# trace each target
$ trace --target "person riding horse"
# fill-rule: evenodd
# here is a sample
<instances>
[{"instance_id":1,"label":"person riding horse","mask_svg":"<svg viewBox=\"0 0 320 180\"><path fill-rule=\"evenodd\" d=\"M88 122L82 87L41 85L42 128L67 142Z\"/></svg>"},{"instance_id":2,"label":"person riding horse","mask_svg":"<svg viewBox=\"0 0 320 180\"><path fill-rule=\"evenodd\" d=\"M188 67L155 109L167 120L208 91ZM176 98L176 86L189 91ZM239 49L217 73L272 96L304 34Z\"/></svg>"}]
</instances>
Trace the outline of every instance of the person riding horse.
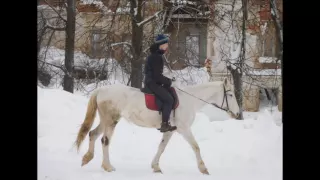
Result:
<instances>
[{"instance_id":1,"label":"person riding horse","mask_svg":"<svg viewBox=\"0 0 320 180\"><path fill-rule=\"evenodd\" d=\"M161 100L163 104L162 109L162 121L161 125L160 132L164 132L176 130L176 126L171 126L169 121L172 108L173 108L174 100L170 92L170 88L172 84L173 79L171 79L163 75L164 62L162 56L166 51L168 47L168 42L169 38L162 34L159 34L156 38L155 43L150 46L150 50L151 54L147 58L145 66L145 78L144 85L148 88Z\"/></svg>"}]
</instances>

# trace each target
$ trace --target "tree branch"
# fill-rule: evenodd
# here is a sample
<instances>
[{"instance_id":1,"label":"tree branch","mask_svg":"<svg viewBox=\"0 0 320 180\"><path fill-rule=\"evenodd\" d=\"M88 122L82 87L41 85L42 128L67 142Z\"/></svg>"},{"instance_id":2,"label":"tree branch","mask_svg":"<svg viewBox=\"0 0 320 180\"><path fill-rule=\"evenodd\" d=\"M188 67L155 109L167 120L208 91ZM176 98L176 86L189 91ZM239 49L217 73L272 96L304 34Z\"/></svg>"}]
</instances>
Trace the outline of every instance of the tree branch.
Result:
<instances>
[{"instance_id":1,"label":"tree branch","mask_svg":"<svg viewBox=\"0 0 320 180\"><path fill-rule=\"evenodd\" d=\"M43 13L43 11L41 11L40 13L41 15L42 20L43 18L44 24L44 28L46 28L56 31L62 31L66 30L66 27L62 27L54 26L50 24L49 23L49 22L45 17Z\"/></svg>"},{"instance_id":2,"label":"tree branch","mask_svg":"<svg viewBox=\"0 0 320 180\"><path fill-rule=\"evenodd\" d=\"M113 43L110 45L114 51L113 47L115 46L122 45L127 45L129 47L132 54L134 53L133 48L131 43L127 42L119 42L117 43Z\"/></svg>"},{"instance_id":3,"label":"tree branch","mask_svg":"<svg viewBox=\"0 0 320 180\"><path fill-rule=\"evenodd\" d=\"M68 74L68 71L67 73L66 69L63 68L63 67L52 64L42 60L37 60L44 63L45 64L47 64L60 69L66 74Z\"/></svg>"},{"instance_id":4,"label":"tree branch","mask_svg":"<svg viewBox=\"0 0 320 180\"><path fill-rule=\"evenodd\" d=\"M59 31L63 31L67 29L64 27L60 27L49 25L47 22L45 26L45 27L52 30Z\"/></svg>"},{"instance_id":5,"label":"tree branch","mask_svg":"<svg viewBox=\"0 0 320 180\"><path fill-rule=\"evenodd\" d=\"M113 43L109 46L113 47L119 45L126 45L130 47L131 49L132 47L132 45L130 43L126 42L121 42L117 43Z\"/></svg>"},{"instance_id":6,"label":"tree branch","mask_svg":"<svg viewBox=\"0 0 320 180\"><path fill-rule=\"evenodd\" d=\"M66 24L67 20L63 18L59 12L49 3L48 2L47 0L45 0L45 1L49 7L53 9L62 20L63 20Z\"/></svg>"},{"instance_id":7,"label":"tree branch","mask_svg":"<svg viewBox=\"0 0 320 180\"><path fill-rule=\"evenodd\" d=\"M157 16L165 10L160 10L162 11L159 11L152 16L149 17L142 21L138 23L137 24L138 27L142 26L147 23L156 18L157 17L159 17Z\"/></svg>"}]
</instances>

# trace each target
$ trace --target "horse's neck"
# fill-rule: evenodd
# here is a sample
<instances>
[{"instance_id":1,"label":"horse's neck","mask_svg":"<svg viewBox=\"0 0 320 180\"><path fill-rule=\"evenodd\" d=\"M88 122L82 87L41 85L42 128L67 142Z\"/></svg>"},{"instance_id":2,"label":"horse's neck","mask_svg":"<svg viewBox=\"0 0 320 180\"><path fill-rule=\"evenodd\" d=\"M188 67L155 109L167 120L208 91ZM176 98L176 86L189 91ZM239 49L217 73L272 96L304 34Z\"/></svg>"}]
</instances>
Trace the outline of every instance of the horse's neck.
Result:
<instances>
[{"instance_id":1,"label":"horse's neck","mask_svg":"<svg viewBox=\"0 0 320 180\"><path fill-rule=\"evenodd\" d=\"M187 94L186 96L189 96L189 100L191 97L191 101L193 105L195 110L197 111L199 110L208 103L214 102L217 103L216 101L220 98L217 97L218 94L222 92L222 87L221 82L217 81L213 82L212 82L194 86L187 87L186 86L185 91L193 95L194 97L191 96Z\"/></svg>"}]
</instances>

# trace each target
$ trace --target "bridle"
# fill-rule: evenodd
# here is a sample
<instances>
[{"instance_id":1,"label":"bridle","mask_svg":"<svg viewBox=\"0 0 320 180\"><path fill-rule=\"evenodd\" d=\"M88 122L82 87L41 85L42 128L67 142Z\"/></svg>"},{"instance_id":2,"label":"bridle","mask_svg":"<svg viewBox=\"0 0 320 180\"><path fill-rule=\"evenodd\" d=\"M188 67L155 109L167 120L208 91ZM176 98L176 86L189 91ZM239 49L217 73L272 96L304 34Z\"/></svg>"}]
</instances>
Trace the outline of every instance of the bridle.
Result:
<instances>
[{"instance_id":1,"label":"bridle","mask_svg":"<svg viewBox=\"0 0 320 180\"><path fill-rule=\"evenodd\" d=\"M234 117L239 117L236 115L231 111L230 111L228 103L227 95L229 95L226 93L232 90L226 90L224 84L223 86L224 94L223 101L221 105L222 106L219 106L215 103L210 103L195 96L177 87L174 87L177 89L193 97L206 103L207 104L213 105L214 106L222 110L227 112L227 113L232 115ZM166 56L163 55L163 56L165 59L165 61L164 61L166 64L171 73L173 73L173 72L169 63L167 63L167 59ZM228 109L223 108L224 100L226 100L227 108Z\"/></svg>"},{"instance_id":2,"label":"bridle","mask_svg":"<svg viewBox=\"0 0 320 180\"><path fill-rule=\"evenodd\" d=\"M226 93L232 90L226 90L224 84L223 86L224 94L222 103L220 107L216 104L214 103L209 103L220 109L226 111L230 111L229 108L227 96L228 94ZM227 109L223 108L222 108L224 104L225 100L226 101Z\"/></svg>"},{"instance_id":3,"label":"bridle","mask_svg":"<svg viewBox=\"0 0 320 180\"><path fill-rule=\"evenodd\" d=\"M232 90L228 89L230 90L226 90L225 86L223 84L223 89L224 93L223 100L221 106L220 106L215 103L210 103L206 101L191 94L177 87L174 87L181 91L193 97L206 103L207 104L213 105L214 106L224 111L226 111L226 112L231 114L232 116L237 117L229 108L227 95L232 95L227 93ZM224 102L226 101L227 108L223 108Z\"/></svg>"}]
</instances>

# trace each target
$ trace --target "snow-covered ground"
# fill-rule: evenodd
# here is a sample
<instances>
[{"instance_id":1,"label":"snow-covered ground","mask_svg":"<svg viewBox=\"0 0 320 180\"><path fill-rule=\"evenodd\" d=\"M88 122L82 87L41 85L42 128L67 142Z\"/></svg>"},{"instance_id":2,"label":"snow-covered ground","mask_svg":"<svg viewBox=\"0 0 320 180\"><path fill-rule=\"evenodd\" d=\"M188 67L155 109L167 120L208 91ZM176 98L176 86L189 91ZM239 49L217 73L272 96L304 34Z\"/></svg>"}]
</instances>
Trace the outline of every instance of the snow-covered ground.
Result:
<instances>
[{"instance_id":1,"label":"snow-covered ground","mask_svg":"<svg viewBox=\"0 0 320 180\"><path fill-rule=\"evenodd\" d=\"M160 160L160 164L163 174L152 173L151 162L157 150L162 134L158 130L139 127L122 120L118 123L110 147L110 161L117 171L109 173L101 169L102 153L100 138L96 141L95 157L87 166L81 167L81 160L88 147L88 136L85 140L78 155L73 144L76 138L77 132L84 118L88 98L80 94L73 94L57 89L43 89L38 86L38 180L103 180L107 179L118 180L132 179L143 180L159 179L168 180L214 179L219 180L282 180L282 134L281 113L267 109L254 113L245 113L245 120L239 121L225 117L218 111L209 111L199 112L193 125L192 130L199 145L203 159L209 171L209 176L201 174L198 170L194 154L188 143L178 134L174 134ZM212 121L215 117L224 119L224 121ZM98 126L98 116L92 127Z\"/></svg>"},{"instance_id":2,"label":"snow-covered ground","mask_svg":"<svg viewBox=\"0 0 320 180\"><path fill-rule=\"evenodd\" d=\"M77 93L87 94L97 87L105 85L115 84L119 83L123 84L127 84L129 78L129 74L126 74L123 69L117 61L113 59L92 59L79 51L76 51L74 61L76 68L83 69L89 69L104 70L108 77L108 79L103 81L91 80L93 82L95 81L96 83L92 83L88 85L82 82L78 92L77 87L79 87L79 81L75 81L75 85ZM184 86L189 85L193 85L208 82L209 76L205 69L206 68L202 68L188 67L184 69L180 70L175 70L171 72L166 66L164 69L164 74L169 77L175 77L179 81L179 85ZM54 47L50 47L46 48L42 48L40 52L40 59L50 64L57 66L63 66L64 64L65 55L64 50L59 49ZM64 74L61 69L48 65L46 66L40 63L40 67L45 67L52 77L50 84L48 87L56 89L63 89L62 84ZM37 83L41 86L41 82Z\"/></svg>"}]
</instances>

